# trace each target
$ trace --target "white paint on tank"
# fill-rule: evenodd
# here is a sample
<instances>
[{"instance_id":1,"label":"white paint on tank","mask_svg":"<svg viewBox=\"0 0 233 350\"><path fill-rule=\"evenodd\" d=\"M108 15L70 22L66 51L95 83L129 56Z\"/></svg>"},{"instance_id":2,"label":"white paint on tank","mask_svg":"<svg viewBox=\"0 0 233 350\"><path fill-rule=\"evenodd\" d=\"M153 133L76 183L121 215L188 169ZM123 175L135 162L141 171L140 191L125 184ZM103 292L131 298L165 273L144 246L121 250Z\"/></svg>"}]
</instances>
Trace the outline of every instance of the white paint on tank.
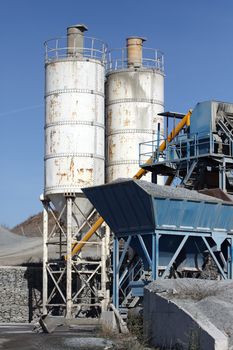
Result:
<instances>
[{"instance_id":1,"label":"white paint on tank","mask_svg":"<svg viewBox=\"0 0 233 350\"><path fill-rule=\"evenodd\" d=\"M121 177L131 177L139 170L139 143L151 140L157 138L158 123L160 123L161 139L164 133L164 123L163 118L157 114L164 111L164 74L160 70L140 68L138 69L123 69L110 72L107 77L106 91L107 145L107 160L106 173L107 183ZM151 181L151 173L142 178ZM157 183L163 184L163 180L161 177Z\"/></svg>"},{"instance_id":2,"label":"white paint on tank","mask_svg":"<svg viewBox=\"0 0 233 350\"><path fill-rule=\"evenodd\" d=\"M104 155L105 138L104 115L104 66L99 60L88 60L67 57L69 58L48 62L46 65L46 90L45 94L46 106L45 143L45 195L55 194L69 192L76 193L80 193L82 187L104 184L104 168L105 164Z\"/></svg>"}]
</instances>

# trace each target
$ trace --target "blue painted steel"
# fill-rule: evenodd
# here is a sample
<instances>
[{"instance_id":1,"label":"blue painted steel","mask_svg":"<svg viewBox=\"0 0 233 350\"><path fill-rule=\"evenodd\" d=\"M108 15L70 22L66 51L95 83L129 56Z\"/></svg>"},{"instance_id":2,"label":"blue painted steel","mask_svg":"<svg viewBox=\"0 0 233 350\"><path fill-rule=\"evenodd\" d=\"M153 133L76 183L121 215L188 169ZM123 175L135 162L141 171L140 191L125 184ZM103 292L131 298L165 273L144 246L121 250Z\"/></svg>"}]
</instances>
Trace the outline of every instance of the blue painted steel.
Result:
<instances>
[{"instance_id":1,"label":"blue painted steel","mask_svg":"<svg viewBox=\"0 0 233 350\"><path fill-rule=\"evenodd\" d=\"M224 202L218 202L211 199L207 201L197 200L186 200L178 198L164 198L152 195L137 184L136 180L129 180L127 181L83 189L84 192L88 198L113 231L118 236L134 234L145 234L160 229L166 229L170 230L175 229L182 231L204 232L207 231L224 231L228 232L233 229L233 204Z\"/></svg>"},{"instance_id":2,"label":"blue painted steel","mask_svg":"<svg viewBox=\"0 0 233 350\"><path fill-rule=\"evenodd\" d=\"M161 152L157 149L155 151L153 146L157 144L157 140L150 141L141 143L139 146L139 163L141 167L149 168L146 162L148 158L152 159L151 165L156 169L162 163L172 162L175 163L186 162L192 159L198 159L201 157L205 157L214 156L218 158L226 157L231 160L233 153L233 146L232 137L222 119L223 114L233 115L233 104L229 103L214 101L206 101L197 104L192 113L190 129L188 133L179 135L169 143L166 144L166 149ZM220 127L225 132L225 136L224 140L217 135Z\"/></svg>"},{"instance_id":3,"label":"blue painted steel","mask_svg":"<svg viewBox=\"0 0 233 350\"><path fill-rule=\"evenodd\" d=\"M192 115L192 119L190 127L190 132L191 134L198 133L209 133L212 128L212 120L213 110L216 105L216 102L212 101L203 101L205 102L198 103L193 110Z\"/></svg>"},{"instance_id":4,"label":"blue painted steel","mask_svg":"<svg viewBox=\"0 0 233 350\"><path fill-rule=\"evenodd\" d=\"M191 195L187 198L199 198L190 200L179 198L177 194L179 191L173 191L172 198L166 198L158 195L163 192L135 180L127 180L106 185L84 189L84 192L115 234L113 258L113 304L118 308L125 305L123 300L128 300L132 286L134 295L141 296L145 276L143 271L150 271L153 279L167 276L174 263L181 271L192 270L199 271L203 266L206 256L210 253L223 278L233 278L233 244L232 240L233 230L233 204L211 199L205 200L204 196L196 197ZM126 271L121 268L127 253L128 245L134 250L134 256L127 262ZM123 237L126 241L119 261L119 240ZM217 258L220 251L223 256L222 261ZM225 244L226 250L225 256L222 248ZM227 275L224 270L227 264ZM228 251L228 265L226 262ZM137 281L136 285L131 283Z\"/></svg>"},{"instance_id":5,"label":"blue painted steel","mask_svg":"<svg viewBox=\"0 0 233 350\"><path fill-rule=\"evenodd\" d=\"M144 290L145 284L146 286L149 282L150 281L138 280L140 281L136 281L130 282L130 287L132 292L132 296L135 297L142 297L144 294Z\"/></svg>"},{"instance_id":6,"label":"blue painted steel","mask_svg":"<svg viewBox=\"0 0 233 350\"><path fill-rule=\"evenodd\" d=\"M126 253L129 247L130 241L131 241L131 237L130 235L124 245L123 251L121 255L121 257L118 264L117 268L116 272L117 271L118 274L119 272L121 267Z\"/></svg>"},{"instance_id":7,"label":"blue painted steel","mask_svg":"<svg viewBox=\"0 0 233 350\"><path fill-rule=\"evenodd\" d=\"M150 196L142 189L134 183L135 182L130 180L124 182L108 184L103 186L91 187L82 189L84 193L107 223L116 235L135 233L148 232L154 231L155 224L154 219L153 209Z\"/></svg>"},{"instance_id":8,"label":"blue painted steel","mask_svg":"<svg viewBox=\"0 0 233 350\"><path fill-rule=\"evenodd\" d=\"M213 252L206 238L204 237L202 237L203 241L205 242L206 246L208 249L208 251L211 255L218 268L218 269L221 273L222 277L225 279L227 278L225 273L222 268Z\"/></svg>"},{"instance_id":9,"label":"blue painted steel","mask_svg":"<svg viewBox=\"0 0 233 350\"><path fill-rule=\"evenodd\" d=\"M158 280L159 262L159 235L156 233L155 232L152 236L152 278L156 280L157 278Z\"/></svg>"},{"instance_id":10,"label":"blue painted steel","mask_svg":"<svg viewBox=\"0 0 233 350\"><path fill-rule=\"evenodd\" d=\"M231 238L230 243L231 241L230 250L230 278L233 279L233 238Z\"/></svg>"},{"instance_id":11,"label":"blue painted steel","mask_svg":"<svg viewBox=\"0 0 233 350\"><path fill-rule=\"evenodd\" d=\"M159 228L173 226L177 228L182 227L191 230L200 231L200 227L202 231L208 230L213 231L219 231L218 229L229 231L233 228L233 204L204 202L190 201L174 199L154 198L153 202L156 218L157 216L156 228Z\"/></svg>"},{"instance_id":12,"label":"blue painted steel","mask_svg":"<svg viewBox=\"0 0 233 350\"><path fill-rule=\"evenodd\" d=\"M150 268L152 265L152 261L148 252L147 247L146 248L145 242L141 235L137 235L136 237L137 237L139 241L145 257Z\"/></svg>"},{"instance_id":13,"label":"blue painted steel","mask_svg":"<svg viewBox=\"0 0 233 350\"><path fill-rule=\"evenodd\" d=\"M114 275L113 284L113 303L116 308L119 308L119 274L118 270L119 258L119 242L117 238L118 237L114 237L113 248L113 277Z\"/></svg>"},{"instance_id":14,"label":"blue painted steel","mask_svg":"<svg viewBox=\"0 0 233 350\"><path fill-rule=\"evenodd\" d=\"M219 113L219 106L221 111L223 110L233 114L233 105L232 103L228 103L216 101L205 101L197 104L194 109L192 113L190 129L190 133L194 134L195 133L209 133L216 132L216 128L215 124L216 117Z\"/></svg>"},{"instance_id":15,"label":"blue painted steel","mask_svg":"<svg viewBox=\"0 0 233 350\"><path fill-rule=\"evenodd\" d=\"M186 234L182 240L179 246L176 251L173 255L170 261L166 267L165 271L163 273L161 278L164 279L170 271L170 269L180 253L186 242L189 237Z\"/></svg>"}]
</instances>

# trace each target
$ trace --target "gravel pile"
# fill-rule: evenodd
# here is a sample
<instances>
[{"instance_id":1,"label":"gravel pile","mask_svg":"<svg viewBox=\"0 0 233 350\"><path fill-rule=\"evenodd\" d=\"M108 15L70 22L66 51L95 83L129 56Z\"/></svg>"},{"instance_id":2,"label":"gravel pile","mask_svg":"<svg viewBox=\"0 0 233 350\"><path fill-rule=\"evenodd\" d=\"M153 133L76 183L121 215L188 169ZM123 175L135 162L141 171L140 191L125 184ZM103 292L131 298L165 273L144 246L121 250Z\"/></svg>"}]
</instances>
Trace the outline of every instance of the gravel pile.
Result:
<instances>
[{"instance_id":1,"label":"gravel pile","mask_svg":"<svg viewBox=\"0 0 233 350\"><path fill-rule=\"evenodd\" d=\"M214 202L215 203L224 202L223 200L209 196L204 194L200 194L200 193L194 190L190 190L183 188L179 188L168 186L163 186L151 183L143 180L139 180L124 178L120 178L110 183L109 185L116 183L133 182L135 183L149 194L154 197L169 198L189 200Z\"/></svg>"},{"instance_id":2,"label":"gravel pile","mask_svg":"<svg viewBox=\"0 0 233 350\"><path fill-rule=\"evenodd\" d=\"M178 279L176 280L166 280L154 281L147 287L149 290L162 295L168 299L172 300L178 305L192 314L194 318L197 318L203 321L207 320L213 324L221 331L228 335L229 339L229 345L233 346L233 326L232 328L233 320L233 281L229 280L216 281L193 279Z\"/></svg>"},{"instance_id":3,"label":"gravel pile","mask_svg":"<svg viewBox=\"0 0 233 350\"><path fill-rule=\"evenodd\" d=\"M15 265L19 265L30 262L38 262L42 261L43 251L42 238L30 238L13 233L0 225L0 265L11 266Z\"/></svg>"},{"instance_id":4,"label":"gravel pile","mask_svg":"<svg viewBox=\"0 0 233 350\"><path fill-rule=\"evenodd\" d=\"M27 239L25 237L21 236L18 235L13 233L5 228L1 226L0 227L0 247L5 246L7 246L13 244L17 244L23 242L25 242Z\"/></svg>"}]
</instances>

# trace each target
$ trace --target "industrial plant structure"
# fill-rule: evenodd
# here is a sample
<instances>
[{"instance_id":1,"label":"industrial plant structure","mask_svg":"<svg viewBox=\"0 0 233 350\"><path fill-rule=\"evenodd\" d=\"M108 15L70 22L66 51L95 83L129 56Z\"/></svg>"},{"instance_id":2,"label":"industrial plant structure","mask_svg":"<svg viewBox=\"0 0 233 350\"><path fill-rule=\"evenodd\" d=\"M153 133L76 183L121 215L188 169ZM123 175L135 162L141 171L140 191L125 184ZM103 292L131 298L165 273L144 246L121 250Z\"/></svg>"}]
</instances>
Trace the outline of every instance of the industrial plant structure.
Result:
<instances>
[{"instance_id":1,"label":"industrial plant structure","mask_svg":"<svg viewBox=\"0 0 233 350\"><path fill-rule=\"evenodd\" d=\"M142 301L144 287L149 281L160 278L179 277L203 277L228 279L233 277L233 221L233 207L231 196L233 185L232 175L233 129L233 104L211 101L197 104L194 110L184 114L164 111L164 58L162 53L154 49L146 49L143 45L145 39L138 37L127 37L126 48L110 51L102 41L84 36L87 26L76 25L67 28L67 37L46 41L46 71L45 160L45 189L41 199L44 206L43 314L64 315L68 318L76 317L81 313L87 315L106 310L112 301L114 306L122 312ZM54 216L54 228L48 232L48 211ZM51 248L57 246L57 258L50 256ZM208 276L210 266L214 275ZM109 238L112 230L113 243Z\"/></svg>"},{"instance_id":2,"label":"industrial plant structure","mask_svg":"<svg viewBox=\"0 0 233 350\"><path fill-rule=\"evenodd\" d=\"M41 198L44 206L44 226L43 231L44 241L43 276L43 313L64 313L69 318L77 315L83 307L93 306L106 309L110 297L109 286L110 258L109 229L106 225L94 231L91 240L85 238L85 234L99 215L91 203L86 198L81 189L85 187L100 185L122 176L132 176L138 166L138 144L148 139L148 135L153 138L158 132L163 136L163 118L157 114L164 111L164 59L162 53L154 49L143 49L144 39L137 37L127 38L127 48L109 51L103 42L94 38L87 37L83 34L88 28L84 25L76 25L67 28L67 36L46 41L45 46L45 181L44 193ZM48 215L50 211L54 218L54 229L48 233ZM50 250L57 245L57 258L50 258ZM86 243L84 249L79 249L75 255L71 253L73 247L82 246Z\"/></svg>"}]
</instances>

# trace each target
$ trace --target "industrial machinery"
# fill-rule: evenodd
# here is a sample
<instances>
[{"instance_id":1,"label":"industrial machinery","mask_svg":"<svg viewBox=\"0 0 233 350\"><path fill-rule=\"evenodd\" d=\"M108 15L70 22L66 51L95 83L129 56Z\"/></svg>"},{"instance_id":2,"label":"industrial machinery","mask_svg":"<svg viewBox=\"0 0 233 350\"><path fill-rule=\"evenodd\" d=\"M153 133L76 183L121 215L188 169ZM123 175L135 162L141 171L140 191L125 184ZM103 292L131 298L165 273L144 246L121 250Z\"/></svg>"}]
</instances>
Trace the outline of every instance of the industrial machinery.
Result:
<instances>
[{"instance_id":1,"label":"industrial machinery","mask_svg":"<svg viewBox=\"0 0 233 350\"><path fill-rule=\"evenodd\" d=\"M162 142L162 140L154 140L140 144L140 166L144 169L160 174L168 175L174 178L179 178L179 185L192 189L201 190L219 188L230 193L233 189L232 173L233 163L233 104L214 101L205 101L197 104L193 111L190 126L185 133L178 135L162 152L157 146L157 142ZM162 113L168 117L172 115L177 118L177 114ZM152 160L150 165L145 163L149 156ZM179 114L178 118L182 118Z\"/></svg>"},{"instance_id":2,"label":"industrial machinery","mask_svg":"<svg viewBox=\"0 0 233 350\"><path fill-rule=\"evenodd\" d=\"M76 317L82 308L92 306L105 310L110 300L108 267L112 258L113 274L113 302L115 307L121 310L134 306L141 300L144 285L153 279L173 277L233 278L233 240L233 206L230 195L233 187L232 169L233 115L233 104L214 101L202 102L186 114L164 111L164 69L163 54L156 50L146 50L143 46L144 39L139 37L128 37L126 49L120 50L120 59L112 50L107 64L106 87L106 101L104 90L106 59L106 45L97 39L84 37L84 33L87 29L83 24L67 28L67 37L46 42L46 75L45 172L45 189L42 198L44 211L43 313L65 314L67 318ZM112 257L109 252L109 226L114 236ZM58 247L57 259L50 259L50 246ZM54 228L48 232L48 214L54 217ZM162 186L164 177L170 187ZM132 180L116 180L120 178L132 177ZM155 183L140 181L142 177ZM104 102L106 102L106 119L104 115ZM140 154L138 159L138 146L140 142ZM155 139L147 142L148 136ZM138 162L141 168L136 172Z\"/></svg>"},{"instance_id":3,"label":"industrial machinery","mask_svg":"<svg viewBox=\"0 0 233 350\"><path fill-rule=\"evenodd\" d=\"M153 279L162 278L194 277L215 279L220 278L233 278L233 224L232 220L233 210L233 203L230 195L232 186L231 176L232 166L232 132L233 128L232 119L233 104L210 101L197 104L193 111L185 116L178 113L162 113L163 116L174 119L174 128L165 140L155 140L140 144L140 158L141 172L135 179L140 178L143 172L150 171L160 175L168 176L168 183L174 183L178 188L160 186L136 180L116 181L109 184L85 189L83 191L97 209L114 233L113 274L113 300L116 307L122 310L127 307L134 307L143 295L143 286Z\"/></svg>"},{"instance_id":4,"label":"industrial machinery","mask_svg":"<svg viewBox=\"0 0 233 350\"><path fill-rule=\"evenodd\" d=\"M49 40L45 44L45 79L45 186L42 200L44 207L44 226L43 231L44 241L43 276L43 314L64 315L68 318L75 317L82 312L87 313L89 307L105 310L109 301L109 277L107 267L110 256L109 249L109 229L80 188L99 185L117 178L119 174L130 177L138 166L138 143L148 140L148 133L151 137L163 135L163 117L157 115L164 111L164 61L163 54L157 50L143 48L144 39L137 37L127 39L127 49L118 50L109 52L110 59L106 59L106 45L100 40L83 36L88 27L84 25L75 25L67 28L67 37ZM50 231L48 225L48 214L54 218L54 227ZM53 245L57 245L57 256L55 260L51 253ZM104 89L105 73L107 68L106 89ZM120 59L113 54L120 53ZM104 108L106 101L106 119ZM105 121L107 131L105 136Z\"/></svg>"},{"instance_id":5,"label":"industrial machinery","mask_svg":"<svg viewBox=\"0 0 233 350\"><path fill-rule=\"evenodd\" d=\"M83 189L86 195L104 218L114 233L113 272L113 303L118 308L134 307L143 294L143 288L145 284L154 279L162 278L197 277L214 279L219 278L233 278L233 203L227 202L186 189L155 185L141 180L127 180L123 179L109 184ZM215 269L211 265L211 271L207 269L209 265L209 257L214 263Z\"/></svg>"}]
</instances>

